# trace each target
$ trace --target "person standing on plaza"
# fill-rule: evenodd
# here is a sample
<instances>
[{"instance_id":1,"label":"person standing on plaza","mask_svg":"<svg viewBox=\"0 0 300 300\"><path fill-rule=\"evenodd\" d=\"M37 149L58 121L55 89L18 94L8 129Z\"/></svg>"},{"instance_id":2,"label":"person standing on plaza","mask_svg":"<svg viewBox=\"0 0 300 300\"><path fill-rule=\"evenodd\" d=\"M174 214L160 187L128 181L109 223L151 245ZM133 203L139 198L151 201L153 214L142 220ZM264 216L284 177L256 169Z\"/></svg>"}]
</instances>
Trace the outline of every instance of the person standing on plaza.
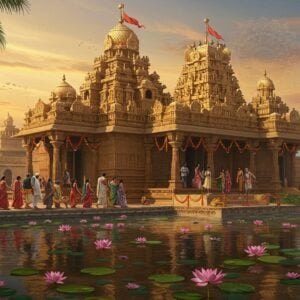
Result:
<instances>
[{"instance_id":1,"label":"person standing on plaza","mask_svg":"<svg viewBox=\"0 0 300 300\"><path fill-rule=\"evenodd\" d=\"M8 188L6 181L6 177L4 175L0 180L0 208L4 209L5 210L9 210L9 206L7 190Z\"/></svg>"},{"instance_id":2,"label":"person standing on plaza","mask_svg":"<svg viewBox=\"0 0 300 300\"><path fill-rule=\"evenodd\" d=\"M238 168L236 181L238 185L238 190L241 195L243 191L244 179L244 174L242 169L240 168Z\"/></svg>"},{"instance_id":3,"label":"person standing on plaza","mask_svg":"<svg viewBox=\"0 0 300 300\"><path fill-rule=\"evenodd\" d=\"M98 200L97 201L97 205L96 203L97 208L101 205L104 207L102 208L107 208L108 205L107 200L107 191L108 185L105 172L104 174L103 172L102 176L99 177L97 181L97 188L96 192Z\"/></svg>"},{"instance_id":4,"label":"person standing on plaza","mask_svg":"<svg viewBox=\"0 0 300 300\"><path fill-rule=\"evenodd\" d=\"M121 208L127 208L127 203L126 194L124 186L124 183L122 179L119 180L118 192L117 190L119 205L120 203Z\"/></svg>"},{"instance_id":5,"label":"person standing on plaza","mask_svg":"<svg viewBox=\"0 0 300 300\"><path fill-rule=\"evenodd\" d=\"M14 181L13 196L13 200L12 207L16 208L14 209L18 209L22 208L23 204L24 204L23 199L22 187L21 178L20 176L17 176L16 180Z\"/></svg>"},{"instance_id":6,"label":"person standing on plaza","mask_svg":"<svg viewBox=\"0 0 300 300\"><path fill-rule=\"evenodd\" d=\"M195 168L193 181L194 187L200 190L202 190L202 186L201 171L200 164L197 164L196 168Z\"/></svg>"},{"instance_id":7,"label":"person standing on plaza","mask_svg":"<svg viewBox=\"0 0 300 300\"><path fill-rule=\"evenodd\" d=\"M182 166L180 170L180 174L182 182L183 188L187 188L187 184L189 172L189 168L187 167L187 163L183 163L185 164Z\"/></svg>"},{"instance_id":8,"label":"person standing on plaza","mask_svg":"<svg viewBox=\"0 0 300 300\"><path fill-rule=\"evenodd\" d=\"M39 178L39 173L35 173L35 174L31 179L31 185L33 192L33 207L34 209L38 209L38 202L42 199L41 188Z\"/></svg>"},{"instance_id":9,"label":"person standing on plaza","mask_svg":"<svg viewBox=\"0 0 300 300\"><path fill-rule=\"evenodd\" d=\"M217 186L221 193L224 193L225 185L225 174L223 168L220 173L219 177L216 178L217 182Z\"/></svg>"},{"instance_id":10,"label":"person standing on plaza","mask_svg":"<svg viewBox=\"0 0 300 300\"><path fill-rule=\"evenodd\" d=\"M229 193L231 192L232 182L230 173L228 169L225 172L225 193Z\"/></svg>"},{"instance_id":11,"label":"person standing on plaza","mask_svg":"<svg viewBox=\"0 0 300 300\"><path fill-rule=\"evenodd\" d=\"M70 204L71 208L76 208L77 203L78 204L81 197L81 192L79 191L76 179L73 179L71 182L70 200Z\"/></svg>"},{"instance_id":12,"label":"person standing on plaza","mask_svg":"<svg viewBox=\"0 0 300 300\"><path fill-rule=\"evenodd\" d=\"M49 178L46 184L45 189L45 194L43 202L47 209L51 209L53 204L53 200L54 190L53 183L51 178Z\"/></svg>"},{"instance_id":13,"label":"person standing on plaza","mask_svg":"<svg viewBox=\"0 0 300 300\"><path fill-rule=\"evenodd\" d=\"M54 182L53 189L54 193L53 194L53 201L54 203L56 208L61 208L60 204L64 204L67 209L68 207L68 201L67 197L64 197L62 191L60 183L58 180Z\"/></svg>"},{"instance_id":14,"label":"person standing on plaza","mask_svg":"<svg viewBox=\"0 0 300 300\"><path fill-rule=\"evenodd\" d=\"M25 209L31 209L30 203L31 204L32 202L32 194L31 177L29 173L28 173L23 181L23 189L25 201Z\"/></svg>"},{"instance_id":15,"label":"person standing on plaza","mask_svg":"<svg viewBox=\"0 0 300 300\"><path fill-rule=\"evenodd\" d=\"M207 169L204 174L205 176L203 187L207 193L210 193L211 188L212 184L211 173L210 167L208 165Z\"/></svg>"},{"instance_id":16,"label":"person standing on plaza","mask_svg":"<svg viewBox=\"0 0 300 300\"><path fill-rule=\"evenodd\" d=\"M83 207L86 208L90 208L92 205L92 195L94 192L91 187L90 184L89 179L86 179L85 184L85 195L83 199Z\"/></svg>"},{"instance_id":17,"label":"person standing on plaza","mask_svg":"<svg viewBox=\"0 0 300 300\"><path fill-rule=\"evenodd\" d=\"M118 186L117 177L113 177L112 181L109 184L110 189L111 193L112 205L114 206L118 204L118 198L117 194L118 190Z\"/></svg>"},{"instance_id":18,"label":"person standing on plaza","mask_svg":"<svg viewBox=\"0 0 300 300\"><path fill-rule=\"evenodd\" d=\"M65 169L63 176L63 186L66 187L70 187L71 185L71 181L70 174L67 169L66 171Z\"/></svg>"},{"instance_id":19,"label":"person standing on plaza","mask_svg":"<svg viewBox=\"0 0 300 300\"><path fill-rule=\"evenodd\" d=\"M253 183L256 179L255 175L251 172L250 171L248 168L245 168L244 178L245 182L245 190L246 194L250 193L253 187Z\"/></svg>"}]
</instances>

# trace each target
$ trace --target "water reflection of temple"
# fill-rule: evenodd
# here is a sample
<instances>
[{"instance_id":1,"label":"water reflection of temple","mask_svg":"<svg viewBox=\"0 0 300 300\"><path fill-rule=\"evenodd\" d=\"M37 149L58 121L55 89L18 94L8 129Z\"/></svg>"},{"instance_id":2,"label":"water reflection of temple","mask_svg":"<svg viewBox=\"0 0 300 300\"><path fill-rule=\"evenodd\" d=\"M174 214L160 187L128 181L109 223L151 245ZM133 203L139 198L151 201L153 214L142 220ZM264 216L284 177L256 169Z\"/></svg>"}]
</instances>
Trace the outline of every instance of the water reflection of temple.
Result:
<instances>
[{"instance_id":1,"label":"water reflection of temple","mask_svg":"<svg viewBox=\"0 0 300 300\"><path fill-rule=\"evenodd\" d=\"M40 100L26 114L24 127L19 134L23 138L27 156L27 168L29 172L40 171L43 176L61 180L65 168L82 183L83 177L90 177L93 184L100 173L106 172L109 177L117 175L125 179L130 200L138 200L144 193L157 197L164 192L166 199L170 199L173 190L180 188L179 168L186 160L191 170L198 161L204 169L210 165L213 179L222 168L231 170L231 174L236 174L237 168L249 167L257 178L257 190L266 190L279 191L284 181L290 186L298 185L294 163L296 150L300 140L300 115L295 109L290 110L280 97L275 94L275 85L266 72L258 82L256 95L248 104L244 98L231 64L231 51L223 44L210 42L196 45L188 46L184 54L184 64L173 97L164 91L165 87L161 82L158 73L149 71L150 61L147 56L141 56L139 52L139 40L134 31L124 25L122 20L109 31L104 40L104 53L95 59L92 69L86 76L78 92L69 84L64 76L61 82L53 89L47 102Z\"/></svg>"}]
</instances>

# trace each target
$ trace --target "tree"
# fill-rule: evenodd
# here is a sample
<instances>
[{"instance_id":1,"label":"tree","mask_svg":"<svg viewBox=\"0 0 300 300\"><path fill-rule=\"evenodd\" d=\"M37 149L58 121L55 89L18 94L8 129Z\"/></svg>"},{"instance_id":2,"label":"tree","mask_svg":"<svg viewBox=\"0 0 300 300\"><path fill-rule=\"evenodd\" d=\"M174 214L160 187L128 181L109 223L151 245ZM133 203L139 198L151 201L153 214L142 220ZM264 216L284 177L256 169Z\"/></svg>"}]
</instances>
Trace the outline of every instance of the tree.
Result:
<instances>
[{"instance_id":1,"label":"tree","mask_svg":"<svg viewBox=\"0 0 300 300\"><path fill-rule=\"evenodd\" d=\"M0 0L0 12L5 12L10 14L14 12L18 13L26 11L29 9L29 1L27 0ZM2 25L0 21L0 48L4 48L6 44L5 34Z\"/></svg>"}]
</instances>

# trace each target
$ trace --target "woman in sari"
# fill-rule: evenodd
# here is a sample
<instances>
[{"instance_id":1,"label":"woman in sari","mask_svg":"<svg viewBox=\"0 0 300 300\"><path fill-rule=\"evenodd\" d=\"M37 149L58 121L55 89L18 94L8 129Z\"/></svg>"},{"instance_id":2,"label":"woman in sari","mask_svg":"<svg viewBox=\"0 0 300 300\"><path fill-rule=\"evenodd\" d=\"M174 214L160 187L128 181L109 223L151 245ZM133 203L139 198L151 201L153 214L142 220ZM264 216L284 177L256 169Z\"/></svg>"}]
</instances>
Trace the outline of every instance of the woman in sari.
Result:
<instances>
[{"instance_id":1,"label":"woman in sari","mask_svg":"<svg viewBox=\"0 0 300 300\"><path fill-rule=\"evenodd\" d=\"M6 178L4 175L0 180L0 208L1 208L5 210L9 210L9 206L7 190L8 187L6 183Z\"/></svg>"},{"instance_id":2,"label":"woman in sari","mask_svg":"<svg viewBox=\"0 0 300 300\"><path fill-rule=\"evenodd\" d=\"M242 169L240 168L238 168L236 181L238 185L238 189L240 194L242 194L243 190L244 180L244 174Z\"/></svg>"},{"instance_id":3,"label":"woman in sari","mask_svg":"<svg viewBox=\"0 0 300 300\"><path fill-rule=\"evenodd\" d=\"M13 202L12 207L14 207L16 209L20 209L23 205L23 197L22 188L21 177L19 176L18 175L14 183L13 196Z\"/></svg>"},{"instance_id":4,"label":"woman in sari","mask_svg":"<svg viewBox=\"0 0 300 300\"><path fill-rule=\"evenodd\" d=\"M109 184L110 189L111 193L112 205L114 206L118 204L118 188L119 186L117 182L117 178L115 177L114 176L112 180Z\"/></svg>"},{"instance_id":5,"label":"woman in sari","mask_svg":"<svg viewBox=\"0 0 300 300\"><path fill-rule=\"evenodd\" d=\"M79 202L80 198L81 200L81 195L82 195L78 188L77 182L76 179L73 179L71 182L70 200L71 209L72 208L76 208L76 206Z\"/></svg>"},{"instance_id":6,"label":"woman in sari","mask_svg":"<svg viewBox=\"0 0 300 300\"><path fill-rule=\"evenodd\" d=\"M94 193L92 189L91 188L89 181L89 179L86 179L85 184L85 195L83 199L83 207L86 208L90 208L92 205L92 194Z\"/></svg>"},{"instance_id":7,"label":"woman in sari","mask_svg":"<svg viewBox=\"0 0 300 300\"><path fill-rule=\"evenodd\" d=\"M64 197L62 191L59 181L55 181L53 188L54 192L53 196L53 200L56 208L60 208L61 207L60 204L64 204L67 209L68 207L68 201L67 197Z\"/></svg>"},{"instance_id":8,"label":"woman in sari","mask_svg":"<svg viewBox=\"0 0 300 300\"><path fill-rule=\"evenodd\" d=\"M200 190L202 189L202 182L201 175L200 164L197 164L196 168L195 168L193 181L194 187L195 187Z\"/></svg>"},{"instance_id":9,"label":"woman in sari","mask_svg":"<svg viewBox=\"0 0 300 300\"><path fill-rule=\"evenodd\" d=\"M217 182L217 186L221 193L224 193L225 185L225 175L224 170L221 170L219 177L216 178Z\"/></svg>"},{"instance_id":10,"label":"woman in sari","mask_svg":"<svg viewBox=\"0 0 300 300\"><path fill-rule=\"evenodd\" d=\"M46 206L47 209L51 209L53 204L53 200L54 190L53 183L51 178L49 178L46 184L45 189L45 194L44 199L43 201Z\"/></svg>"},{"instance_id":11,"label":"woman in sari","mask_svg":"<svg viewBox=\"0 0 300 300\"><path fill-rule=\"evenodd\" d=\"M230 193L231 191L232 183L231 176L229 170L226 170L225 173L225 193Z\"/></svg>"},{"instance_id":12,"label":"woman in sari","mask_svg":"<svg viewBox=\"0 0 300 300\"><path fill-rule=\"evenodd\" d=\"M126 195L124 187L124 184L122 179L120 179L119 183L118 192L117 190L119 205L120 203L121 208L127 208L127 204Z\"/></svg>"}]
</instances>

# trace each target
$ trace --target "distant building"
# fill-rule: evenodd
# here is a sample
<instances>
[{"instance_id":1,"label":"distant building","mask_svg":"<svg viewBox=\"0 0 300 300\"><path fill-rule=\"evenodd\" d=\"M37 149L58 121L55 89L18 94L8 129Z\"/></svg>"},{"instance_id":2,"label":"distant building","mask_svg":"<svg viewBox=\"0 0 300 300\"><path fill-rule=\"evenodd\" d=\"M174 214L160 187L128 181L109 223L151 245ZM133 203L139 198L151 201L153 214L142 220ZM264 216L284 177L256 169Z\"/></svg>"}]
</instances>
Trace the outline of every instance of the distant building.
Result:
<instances>
[{"instance_id":1,"label":"distant building","mask_svg":"<svg viewBox=\"0 0 300 300\"><path fill-rule=\"evenodd\" d=\"M0 128L0 176L6 176L6 179L9 186L12 183L14 178L18 176L24 177L26 172L25 163L25 151L22 147L22 139L17 139L12 137L19 132L19 129L14 126L13 122L13 118L8 114L7 118L3 122L2 126Z\"/></svg>"}]
</instances>

